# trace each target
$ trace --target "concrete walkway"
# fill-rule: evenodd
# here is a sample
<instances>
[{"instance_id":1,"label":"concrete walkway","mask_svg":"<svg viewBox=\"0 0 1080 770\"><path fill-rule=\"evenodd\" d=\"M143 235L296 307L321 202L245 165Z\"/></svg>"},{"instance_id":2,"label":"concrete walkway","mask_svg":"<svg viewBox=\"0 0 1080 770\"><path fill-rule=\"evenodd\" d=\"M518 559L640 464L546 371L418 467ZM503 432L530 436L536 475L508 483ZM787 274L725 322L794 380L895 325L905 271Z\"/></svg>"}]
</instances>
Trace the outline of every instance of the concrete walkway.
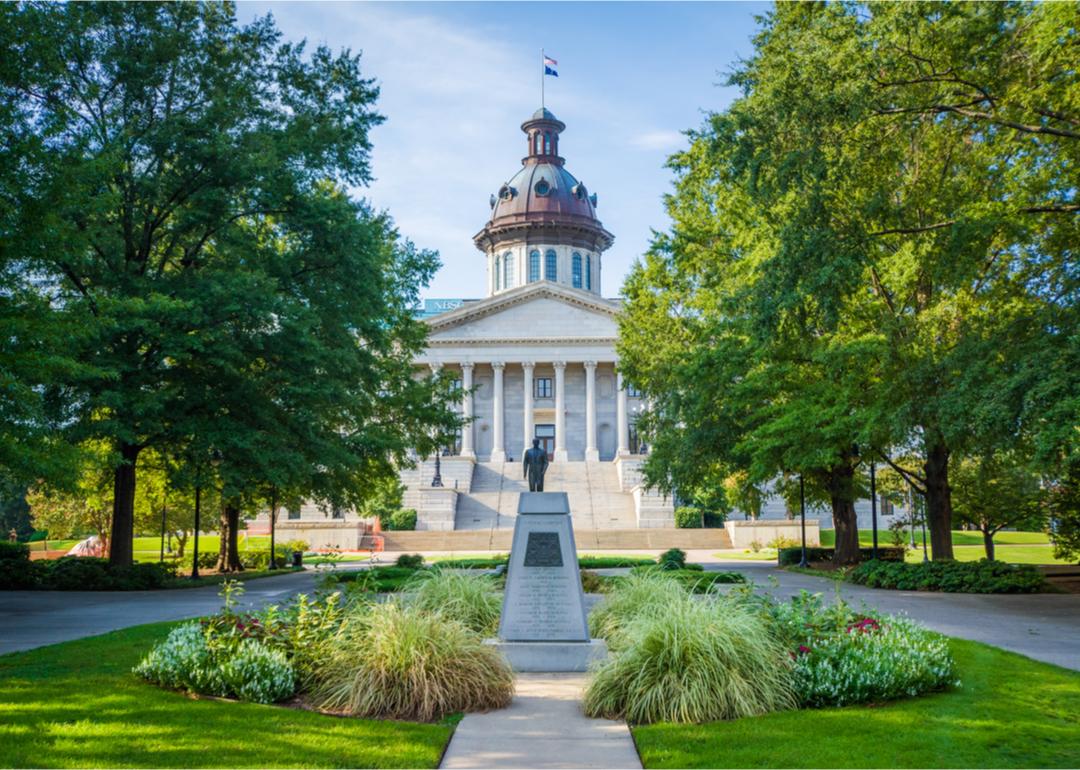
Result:
<instances>
[{"instance_id":1,"label":"concrete walkway","mask_svg":"<svg viewBox=\"0 0 1080 770\"><path fill-rule=\"evenodd\" d=\"M740 572L756 583L760 589L779 597L795 596L802 590L822 594L825 601L833 601L837 595L854 606L866 605L890 613L902 612L932 629L951 636L988 643L1032 658L1080 671L1080 594L1014 594L994 595L920 592L873 589L833 580L779 570L773 562L726 561L708 560L701 558L707 569Z\"/></svg>"},{"instance_id":2,"label":"concrete walkway","mask_svg":"<svg viewBox=\"0 0 1080 770\"><path fill-rule=\"evenodd\" d=\"M194 617L214 613L221 607L220 586L213 585L197 588L150 591L97 592L55 591L0 591L0 654L18 651L99 634L135 625ZM242 605L253 608L283 602L296 593L315 591L316 572L308 571L246 581Z\"/></svg>"},{"instance_id":3,"label":"concrete walkway","mask_svg":"<svg viewBox=\"0 0 1080 770\"><path fill-rule=\"evenodd\" d=\"M466 715L457 727L441 764L445 768L642 768L628 726L622 722L586 718L581 711L581 694L587 678L585 674L521 674L517 677L515 698L509 708L487 713Z\"/></svg>"}]
</instances>

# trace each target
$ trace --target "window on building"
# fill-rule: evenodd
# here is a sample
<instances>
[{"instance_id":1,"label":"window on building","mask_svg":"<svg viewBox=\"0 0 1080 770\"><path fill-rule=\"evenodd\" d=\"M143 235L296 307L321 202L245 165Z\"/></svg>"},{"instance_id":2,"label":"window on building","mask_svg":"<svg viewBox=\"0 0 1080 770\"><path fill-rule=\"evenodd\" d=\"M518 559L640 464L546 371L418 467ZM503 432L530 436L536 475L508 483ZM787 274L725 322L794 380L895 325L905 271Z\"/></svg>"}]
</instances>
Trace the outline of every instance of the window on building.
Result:
<instances>
[{"instance_id":1,"label":"window on building","mask_svg":"<svg viewBox=\"0 0 1080 770\"><path fill-rule=\"evenodd\" d=\"M537 182L534 188L537 195L542 197L550 194L551 187L547 180L543 179Z\"/></svg>"},{"instance_id":2,"label":"window on building","mask_svg":"<svg viewBox=\"0 0 1080 770\"><path fill-rule=\"evenodd\" d=\"M580 254L575 251L572 256L572 284L574 288L582 288L582 258Z\"/></svg>"},{"instance_id":3,"label":"window on building","mask_svg":"<svg viewBox=\"0 0 1080 770\"><path fill-rule=\"evenodd\" d=\"M536 132L533 136L534 140L534 154L540 155L542 148L542 137L540 132Z\"/></svg>"},{"instance_id":4,"label":"window on building","mask_svg":"<svg viewBox=\"0 0 1080 770\"><path fill-rule=\"evenodd\" d=\"M879 498L879 510L883 516L890 516L894 515L894 504L882 494Z\"/></svg>"},{"instance_id":5,"label":"window on building","mask_svg":"<svg viewBox=\"0 0 1080 770\"><path fill-rule=\"evenodd\" d=\"M287 512L287 518L290 520L296 520L301 518L301 510L299 506L293 508L289 508Z\"/></svg>"},{"instance_id":6,"label":"window on building","mask_svg":"<svg viewBox=\"0 0 1080 770\"><path fill-rule=\"evenodd\" d=\"M540 377L535 380L535 397L539 399L547 399L552 398L552 378L546 377Z\"/></svg>"},{"instance_id":7,"label":"window on building","mask_svg":"<svg viewBox=\"0 0 1080 770\"><path fill-rule=\"evenodd\" d=\"M343 508L337 507L335 506L332 511L332 519L345 519L345 512Z\"/></svg>"},{"instance_id":8,"label":"window on building","mask_svg":"<svg viewBox=\"0 0 1080 770\"><path fill-rule=\"evenodd\" d=\"M544 137L544 154L551 154L551 140L550 133L545 132Z\"/></svg>"},{"instance_id":9,"label":"window on building","mask_svg":"<svg viewBox=\"0 0 1080 770\"><path fill-rule=\"evenodd\" d=\"M502 270L503 268L503 288L510 288L513 284L513 270L512 253L508 252L503 255Z\"/></svg>"},{"instance_id":10,"label":"window on building","mask_svg":"<svg viewBox=\"0 0 1080 770\"><path fill-rule=\"evenodd\" d=\"M631 423L628 427L628 449L631 454L639 454L641 447L641 441L635 424Z\"/></svg>"},{"instance_id":11,"label":"window on building","mask_svg":"<svg viewBox=\"0 0 1080 770\"><path fill-rule=\"evenodd\" d=\"M627 392L627 396L630 398L642 398L642 392L636 387L632 385L627 384L625 388Z\"/></svg>"},{"instance_id":12,"label":"window on building","mask_svg":"<svg viewBox=\"0 0 1080 770\"><path fill-rule=\"evenodd\" d=\"M591 255L586 255L585 262L585 277L586 289L591 291L592 287Z\"/></svg>"},{"instance_id":13,"label":"window on building","mask_svg":"<svg viewBox=\"0 0 1080 770\"><path fill-rule=\"evenodd\" d=\"M555 250L548 250L545 254L545 264L544 279L551 281L557 281L557 256Z\"/></svg>"},{"instance_id":14,"label":"window on building","mask_svg":"<svg viewBox=\"0 0 1080 770\"><path fill-rule=\"evenodd\" d=\"M529 271L528 278L529 282L534 282L540 279L540 252L535 250L529 254Z\"/></svg>"},{"instance_id":15,"label":"window on building","mask_svg":"<svg viewBox=\"0 0 1080 770\"><path fill-rule=\"evenodd\" d=\"M493 268L494 288L497 292L501 287L501 280L500 261L498 257L495 257L493 261Z\"/></svg>"}]
</instances>

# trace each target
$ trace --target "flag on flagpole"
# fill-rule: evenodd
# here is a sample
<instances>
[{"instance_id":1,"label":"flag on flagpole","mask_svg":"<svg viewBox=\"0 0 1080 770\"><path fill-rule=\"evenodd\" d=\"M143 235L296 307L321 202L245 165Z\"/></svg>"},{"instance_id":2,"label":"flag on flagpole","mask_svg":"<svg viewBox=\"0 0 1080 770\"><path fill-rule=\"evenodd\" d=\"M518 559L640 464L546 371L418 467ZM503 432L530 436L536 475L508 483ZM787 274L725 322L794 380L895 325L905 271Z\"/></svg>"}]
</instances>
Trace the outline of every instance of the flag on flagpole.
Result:
<instances>
[{"instance_id":1,"label":"flag on flagpole","mask_svg":"<svg viewBox=\"0 0 1080 770\"><path fill-rule=\"evenodd\" d=\"M558 61L545 54L543 56L544 70L544 74L551 76L558 77L558 72L553 68L558 65Z\"/></svg>"}]
</instances>

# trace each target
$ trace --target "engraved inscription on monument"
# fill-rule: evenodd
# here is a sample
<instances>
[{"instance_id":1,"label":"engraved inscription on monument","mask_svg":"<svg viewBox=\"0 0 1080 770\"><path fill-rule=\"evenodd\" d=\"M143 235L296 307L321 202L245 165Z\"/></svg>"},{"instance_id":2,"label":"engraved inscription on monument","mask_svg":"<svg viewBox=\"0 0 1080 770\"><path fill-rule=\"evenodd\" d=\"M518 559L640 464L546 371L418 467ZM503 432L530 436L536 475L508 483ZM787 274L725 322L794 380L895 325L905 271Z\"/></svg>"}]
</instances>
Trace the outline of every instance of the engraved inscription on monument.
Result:
<instances>
[{"instance_id":1,"label":"engraved inscription on monument","mask_svg":"<svg viewBox=\"0 0 1080 770\"><path fill-rule=\"evenodd\" d=\"M535 641L588 642L589 636L568 501L566 493L536 493L521 494L510 556L499 634L501 640L520 642Z\"/></svg>"},{"instance_id":2,"label":"engraved inscription on monument","mask_svg":"<svg viewBox=\"0 0 1080 770\"><path fill-rule=\"evenodd\" d=\"M558 532L529 532L523 567L562 567L563 564Z\"/></svg>"}]
</instances>

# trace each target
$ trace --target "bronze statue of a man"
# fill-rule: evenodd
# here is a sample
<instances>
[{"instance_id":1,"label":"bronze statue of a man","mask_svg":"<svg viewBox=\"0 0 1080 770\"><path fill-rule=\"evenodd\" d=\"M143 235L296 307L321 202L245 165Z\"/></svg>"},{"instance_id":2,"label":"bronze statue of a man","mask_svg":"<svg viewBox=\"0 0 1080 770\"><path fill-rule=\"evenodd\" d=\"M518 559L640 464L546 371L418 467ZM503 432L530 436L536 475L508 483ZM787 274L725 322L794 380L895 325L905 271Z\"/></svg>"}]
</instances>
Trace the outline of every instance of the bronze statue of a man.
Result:
<instances>
[{"instance_id":1,"label":"bronze statue of a man","mask_svg":"<svg viewBox=\"0 0 1080 770\"><path fill-rule=\"evenodd\" d=\"M524 476L528 478L530 492L543 492L543 483L544 475L548 466L547 453L539 447L539 439L534 438L532 448L526 451L523 458Z\"/></svg>"}]
</instances>

